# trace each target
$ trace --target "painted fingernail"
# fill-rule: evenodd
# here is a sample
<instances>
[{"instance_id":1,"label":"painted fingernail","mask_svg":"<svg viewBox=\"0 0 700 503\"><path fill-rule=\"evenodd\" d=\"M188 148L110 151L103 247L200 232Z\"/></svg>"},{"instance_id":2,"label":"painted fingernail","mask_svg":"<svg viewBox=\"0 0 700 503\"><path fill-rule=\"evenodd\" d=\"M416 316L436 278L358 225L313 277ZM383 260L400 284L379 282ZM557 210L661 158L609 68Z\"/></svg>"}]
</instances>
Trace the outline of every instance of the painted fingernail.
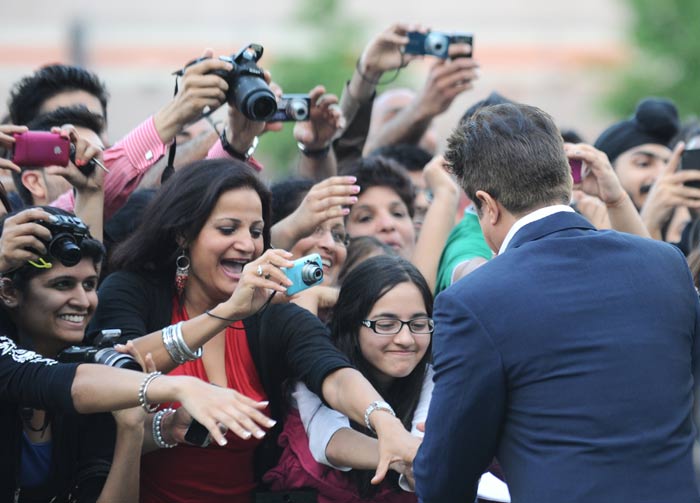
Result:
<instances>
[{"instance_id":1,"label":"painted fingernail","mask_svg":"<svg viewBox=\"0 0 700 503\"><path fill-rule=\"evenodd\" d=\"M243 437L246 439L250 438L252 434L248 431L244 431L243 433Z\"/></svg>"},{"instance_id":2,"label":"painted fingernail","mask_svg":"<svg viewBox=\"0 0 700 503\"><path fill-rule=\"evenodd\" d=\"M265 436L265 432L261 430L259 430L255 432L255 437L259 439L261 439Z\"/></svg>"},{"instance_id":3,"label":"painted fingernail","mask_svg":"<svg viewBox=\"0 0 700 503\"><path fill-rule=\"evenodd\" d=\"M356 203L358 200L358 198L354 196L350 198L350 200L352 203Z\"/></svg>"},{"instance_id":4,"label":"painted fingernail","mask_svg":"<svg viewBox=\"0 0 700 503\"><path fill-rule=\"evenodd\" d=\"M355 185L353 186L352 187L352 192L355 193L359 193L361 189L360 186Z\"/></svg>"},{"instance_id":5,"label":"painted fingernail","mask_svg":"<svg viewBox=\"0 0 700 503\"><path fill-rule=\"evenodd\" d=\"M343 208L341 211L342 214L344 215L348 215L350 213L350 209L348 208Z\"/></svg>"},{"instance_id":6,"label":"painted fingernail","mask_svg":"<svg viewBox=\"0 0 700 503\"><path fill-rule=\"evenodd\" d=\"M350 176L346 178L348 179L347 180L351 182L349 183L355 183L357 180L358 179L354 176Z\"/></svg>"},{"instance_id":7,"label":"painted fingernail","mask_svg":"<svg viewBox=\"0 0 700 503\"><path fill-rule=\"evenodd\" d=\"M274 427L277 423L277 421L270 419L267 423L270 428Z\"/></svg>"},{"instance_id":8,"label":"painted fingernail","mask_svg":"<svg viewBox=\"0 0 700 503\"><path fill-rule=\"evenodd\" d=\"M260 405L265 407L269 405L269 401L262 401L257 403L261 404Z\"/></svg>"},{"instance_id":9,"label":"painted fingernail","mask_svg":"<svg viewBox=\"0 0 700 503\"><path fill-rule=\"evenodd\" d=\"M228 445L227 444L228 442L227 441L224 437L220 442L219 440L219 445L222 446Z\"/></svg>"}]
</instances>

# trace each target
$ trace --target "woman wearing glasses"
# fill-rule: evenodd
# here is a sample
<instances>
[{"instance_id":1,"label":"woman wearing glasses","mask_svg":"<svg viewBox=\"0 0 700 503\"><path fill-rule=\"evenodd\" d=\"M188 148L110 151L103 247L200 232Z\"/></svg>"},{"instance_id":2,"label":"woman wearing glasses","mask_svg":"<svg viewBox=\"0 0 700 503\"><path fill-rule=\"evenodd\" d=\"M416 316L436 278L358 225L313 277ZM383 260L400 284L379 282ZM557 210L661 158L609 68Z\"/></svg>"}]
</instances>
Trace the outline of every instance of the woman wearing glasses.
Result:
<instances>
[{"instance_id":1,"label":"woman wearing glasses","mask_svg":"<svg viewBox=\"0 0 700 503\"><path fill-rule=\"evenodd\" d=\"M367 259L350 272L344 282L330 322L331 336L334 343L378 390L388 403L376 403L377 408L392 409L408 430L417 433L416 425L425 419L432 389L432 370L429 363L432 331L432 294L424 278L411 263L400 257L383 255ZM290 413L279 441L284 452L278 466L266 474L265 479L274 491L307 488L318 490L318 502L348 501L416 502L416 495L399 489L395 475L376 487L370 483L378 458L377 439L371 430L326 407L302 385L298 384L293 395L298 408ZM393 466L396 471L403 471L403 467Z\"/></svg>"}]
</instances>

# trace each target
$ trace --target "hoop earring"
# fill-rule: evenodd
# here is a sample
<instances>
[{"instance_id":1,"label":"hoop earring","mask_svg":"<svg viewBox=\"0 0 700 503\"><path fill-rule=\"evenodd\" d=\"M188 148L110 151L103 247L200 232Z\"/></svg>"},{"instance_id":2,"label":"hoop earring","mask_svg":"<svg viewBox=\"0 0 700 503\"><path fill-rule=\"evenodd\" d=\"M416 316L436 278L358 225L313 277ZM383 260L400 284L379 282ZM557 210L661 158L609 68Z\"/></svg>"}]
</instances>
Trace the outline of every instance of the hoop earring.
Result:
<instances>
[{"instance_id":1,"label":"hoop earring","mask_svg":"<svg viewBox=\"0 0 700 503\"><path fill-rule=\"evenodd\" d=\"M183 250L176 260L176 264L175 285L179 296L182 296L185 288L188 277L190 266L190 260L187 255L185 250Z\"/></svg>"}]
</instances>

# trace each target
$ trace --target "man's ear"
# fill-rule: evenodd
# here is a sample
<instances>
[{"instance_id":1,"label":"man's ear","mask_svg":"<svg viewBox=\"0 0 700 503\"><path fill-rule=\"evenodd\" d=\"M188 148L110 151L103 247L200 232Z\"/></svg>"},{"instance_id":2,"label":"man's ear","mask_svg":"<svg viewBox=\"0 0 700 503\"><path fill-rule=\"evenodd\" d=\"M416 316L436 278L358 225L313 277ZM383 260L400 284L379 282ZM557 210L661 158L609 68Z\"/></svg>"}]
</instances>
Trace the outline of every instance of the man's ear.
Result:
<instances>
[{"instance_id":1,"label":"man's ear","mask_svg":"<svg viewBox=\"0 0 700 503\"><path fill-rule=\"evenodd\" d=\"M0 281L0 301L6 308L11 309L16 308L19 304L19 294L18 290L14 286L13 281L9 278L2 278Z\"/></svg>"},{"instance_id":2,"label":"man's ear","mask_svg":"<svg viewBox=\"0 0 700 503\"><path fill-rule=\"evenodd\" d=\"M35 201L42 201L47 199L47 189L42 174L37 170L26 170L21 173L21 181L23 185L32 195Z\"/></svg>"},{"instance_id":3,"label":"man's ear","mask_svg":"<svg viewBox=\"0 0 700 503\"><path fill-rule=\"evenodd\" d=\"M475 195L481 204L481 211L484 217L492 226L497 224L502 216L501 206L490 194L482 190L478 190Z\"/></svg>"}]
</instances>

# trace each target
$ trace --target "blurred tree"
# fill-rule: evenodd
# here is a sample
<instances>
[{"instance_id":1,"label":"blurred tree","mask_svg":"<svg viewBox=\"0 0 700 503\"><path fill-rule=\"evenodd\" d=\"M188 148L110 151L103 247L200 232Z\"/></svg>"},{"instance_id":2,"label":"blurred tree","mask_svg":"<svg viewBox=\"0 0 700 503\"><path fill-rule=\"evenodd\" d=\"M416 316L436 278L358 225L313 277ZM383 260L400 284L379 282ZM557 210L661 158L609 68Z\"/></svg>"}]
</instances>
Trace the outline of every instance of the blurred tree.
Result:
<instances>
[{"instance_id":1,"label":"blurred tree","mask_svg":"<svg viewBox=\"0 0 700 503\"><path fill-rule=\"evenodd\" d=\"M656 0L627 0L633 14L632 37L638 48L638 52L623 73L618 84L608 99L609 110L620 116L630 115L639 100L646 96L665 96L675 101L682 116L696 115L700 114L700 93L697 88L700 81L700 37L697 32L700 19L700 0L667 0L663 2Z\"/></svg>"}]
</instances>

